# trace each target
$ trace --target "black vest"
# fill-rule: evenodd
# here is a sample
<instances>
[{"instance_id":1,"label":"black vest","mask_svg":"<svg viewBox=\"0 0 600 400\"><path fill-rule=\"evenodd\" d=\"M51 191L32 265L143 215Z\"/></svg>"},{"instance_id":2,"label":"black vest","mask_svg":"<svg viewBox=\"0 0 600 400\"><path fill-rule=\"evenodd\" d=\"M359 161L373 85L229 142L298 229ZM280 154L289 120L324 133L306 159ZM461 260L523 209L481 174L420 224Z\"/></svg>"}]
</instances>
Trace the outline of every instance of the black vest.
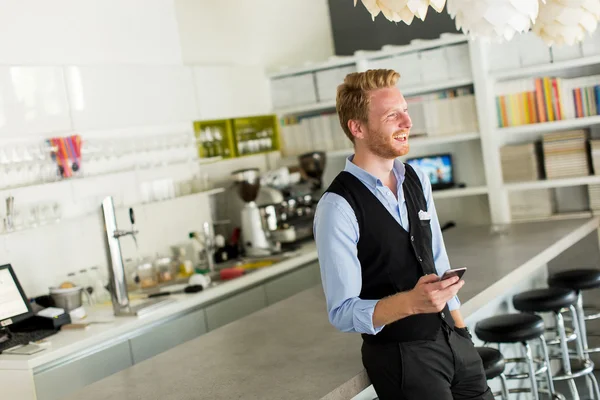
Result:
<instances>
[{"instance_id":1,"label":"black vest","mask_svg":"<svg viewBox=\"0 0 600 400\"><path fill-rule=\"evenodd\" d=\"M413 289L420 277L426 274L436 274L432 249L432 234L429 220L420 220L419 211L427 211L427 205L419 178L410 165L405 164L405 179L402 185L409 218L410 232L405 231L374 194L357 178L349 172L343 171L334 180L327 191L338 194L346 200L353 209L358 222L360 235L357 247L362 274L361 299L380 299L401 292ZM362 334L363 340L370 342L401 342L417 340L434 340L443 322L452 328L454 323L447 305L441 313L419 314L404 318L386 326L376 335Z\"/></svg>"}]
</instances>

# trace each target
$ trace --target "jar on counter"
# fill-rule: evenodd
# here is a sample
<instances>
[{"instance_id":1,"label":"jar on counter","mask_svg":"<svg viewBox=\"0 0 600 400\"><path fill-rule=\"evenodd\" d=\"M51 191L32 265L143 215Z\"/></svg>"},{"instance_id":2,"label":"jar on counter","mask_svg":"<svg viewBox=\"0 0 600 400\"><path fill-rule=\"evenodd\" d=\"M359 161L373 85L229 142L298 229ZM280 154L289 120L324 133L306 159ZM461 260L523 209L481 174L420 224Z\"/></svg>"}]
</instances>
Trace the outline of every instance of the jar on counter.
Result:
<instances>
[{"instance_id":1,"label":"jar on counter","mask_svg":"<svg viewBox=\"0 0 600 400\"><path fill-rule=\"evenodd\" d=\"M158 284L157 276L155 268L153 264L149 260L145 260L139 264L138 263L137 270L137 276L139 280L139 284L142 289L154 287Z\"/></svg>"},{"instance_id":2,"label":"jar on counter","mask_svg":"<svg viewBox=\"0 0 600 400\"><path fill-rule=\"evenodd\" d=\"M157 276L158 282L162 283L172 281L175 277L176 273L174 269L173 260L169 257L159 257L154 261L154 265Z\"/></svg>"}]
</instances>

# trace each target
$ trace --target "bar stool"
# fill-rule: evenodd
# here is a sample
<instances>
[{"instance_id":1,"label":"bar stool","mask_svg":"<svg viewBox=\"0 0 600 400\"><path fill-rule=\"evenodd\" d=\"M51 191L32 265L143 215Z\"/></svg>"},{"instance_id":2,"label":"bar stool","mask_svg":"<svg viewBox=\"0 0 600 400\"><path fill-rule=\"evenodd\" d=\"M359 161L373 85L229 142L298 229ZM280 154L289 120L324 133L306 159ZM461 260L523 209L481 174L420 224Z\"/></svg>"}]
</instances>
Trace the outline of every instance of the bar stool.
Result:
<instances>
[{"instance_id":1,"label":"bar stool","mask_svg":"<svg viewBox=\"0 0 600 400\"><path fill-rule=\"evenodd\" d=\"M558 335L557 340L547 341L548 346L556 344L560 349L560 358L562 362L562 371L552 377L554 381L567 381L573 399L580 399L574 379L585 376L591 379L595 398L600 400L600 391L593 375L594 363L584 355L582 340L582 336L580 332L575 305L577 301L577 295L574 290L563 288L546 288L544 289L532 290L520 293L513 297L513 305L515 309L522 312L545 313L552 313L555 320L555 329L547 329L550 333L555 331ZM568 339L562 313L566 310L570 310L575 334L570 336L576 342L577 356L572 359L577 365L574 370L568 347Z\"/></svg>"},{"instance_id":2,"label":"bar stool","mask_svg":"<svg viewBox=\"0 0 600 400\"><path fill-rule=\"evenodd\" d=\"M499 350L489 347L475 347L482 360L485 373L487 380L491 380L496 378L500 378L501 391L494 393L494 397L500 396L504 400L508 400L508 389L505 374L504 376L505 364L505 359Z\"/></svg>"},{"instance_id":3,"label":"bar stool","mask_svg":"<svg viewBox=\"0 0 600 400\"><path fill-rule=\"evenodd\" d=\"M584 311L582 291L591 289L600 288L600 270L594 269L575 269L556 273L550 276L547 283L551 287L557 287L575 290L577 295L577 300L575 305L584 352L585 354L600 352L600 347L590 349L588 343L588 334L586 325L586 321L594 320L600 318L600 311L589 315L585 315Z\"/></svg>"},{"instance_id":4,"label":"bar stool","mask_svg":"<svg viewBox=\"0 0 600 400\"><path fill-rule=\"evenodd\" d=\"M546 342L544 336L545 326L541 317L534 314L514 313L489 317L478 322L475 327L475 335L485 343L495 343L499 344L520 343L524 352L524 357L504 360L510 363L526 363L529 373L517 374L506 374L507 379L529 379L531 388L509 389L508 393L515 393L530 392L534 400L539 400L539 390L536 379L537 375L545 374L548 388L548 393L552 399L557 398L552 379ZM529 342L536 340L541 344L543 359L534 359ZM541 366L537 370L534 361Z\"/></svg>"}]
</instances>

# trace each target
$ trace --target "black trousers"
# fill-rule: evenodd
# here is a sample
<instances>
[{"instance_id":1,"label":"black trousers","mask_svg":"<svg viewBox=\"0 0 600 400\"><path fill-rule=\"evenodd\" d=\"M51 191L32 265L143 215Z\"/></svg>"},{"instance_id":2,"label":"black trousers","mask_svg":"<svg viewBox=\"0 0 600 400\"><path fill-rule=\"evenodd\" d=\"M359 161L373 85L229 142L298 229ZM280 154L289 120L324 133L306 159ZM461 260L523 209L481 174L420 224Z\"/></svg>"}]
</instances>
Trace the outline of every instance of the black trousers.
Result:
<instances>
[{"instance_id":1,"label":"black trousers","mask_svg":"<svg viewBox=\"0 0 600 400\"><path fill-rule=\"evenodd\" d=\"M374 344L363 342L362 351L363 364L378 396L382 400L494 400L493 396L486 380L481 359L470 339L463 336L443 325L434 341L422 340L402 343Z\"/></svg>"}]
</instances>

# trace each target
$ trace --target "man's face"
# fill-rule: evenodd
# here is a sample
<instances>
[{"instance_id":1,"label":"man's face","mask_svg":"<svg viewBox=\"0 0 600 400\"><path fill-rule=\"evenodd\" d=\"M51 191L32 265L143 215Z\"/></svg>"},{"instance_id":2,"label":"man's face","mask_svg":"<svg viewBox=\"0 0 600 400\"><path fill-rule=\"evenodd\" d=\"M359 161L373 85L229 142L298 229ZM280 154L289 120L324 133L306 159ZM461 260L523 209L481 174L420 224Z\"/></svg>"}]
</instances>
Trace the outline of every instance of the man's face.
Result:
<instances>
[{"instance_id":1,"label":"man's face","mask_svg":"<svg viewBox=\"0 0 600 400\"><path fill-rule=\"evenodd\" d=\"M406 101L397 87L392 87L374 90L371 94L368 118L368 123L364 132L363 140L369 150L378 156L387 159L392 159L406 155L409 151L408 139L412 123L408 113Z\"/></svg>"}]
</instances>

